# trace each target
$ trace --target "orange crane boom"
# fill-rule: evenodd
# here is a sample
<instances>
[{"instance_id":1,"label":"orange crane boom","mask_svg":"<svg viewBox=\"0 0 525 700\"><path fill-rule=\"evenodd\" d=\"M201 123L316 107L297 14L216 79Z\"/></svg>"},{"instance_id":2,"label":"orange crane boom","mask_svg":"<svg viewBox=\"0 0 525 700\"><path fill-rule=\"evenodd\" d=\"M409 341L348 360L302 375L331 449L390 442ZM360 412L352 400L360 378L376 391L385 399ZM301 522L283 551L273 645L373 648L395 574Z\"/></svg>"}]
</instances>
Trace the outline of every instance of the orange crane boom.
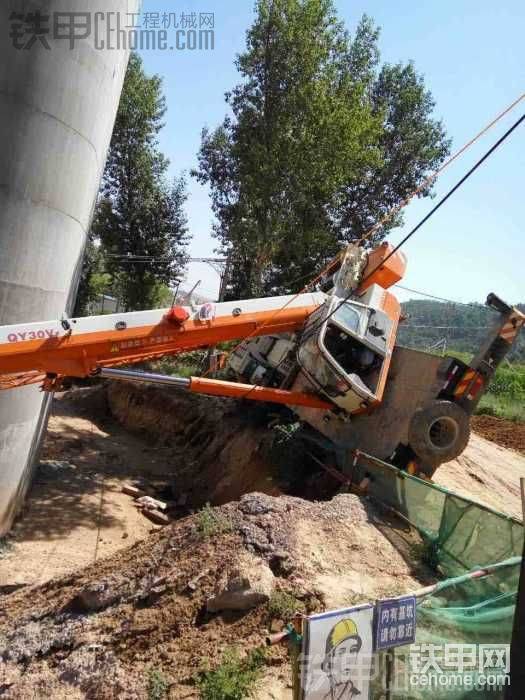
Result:
<instances>
[{"instance_id":1,"label":"orange crane boom","mask_svg":"<svg viewBox=\"0 0 525 700\"><path fill-rule=\"evenodd\" d=\"M207 303L195 309L180 306L169 309L126 313L2 327L0 331L0 388L43 381L43 389L56 390L65 376L88 377L112 366L135 363L162 356L171 355L243 337L294 332L302 328L306 320L325 300L323 292L285 297L275 297L215 304ZM192 377L187 388L200 393L237 397L248 396L255 400L323 408L329 408L331 404L312 394Z\"/></svg>"}]
</instances>

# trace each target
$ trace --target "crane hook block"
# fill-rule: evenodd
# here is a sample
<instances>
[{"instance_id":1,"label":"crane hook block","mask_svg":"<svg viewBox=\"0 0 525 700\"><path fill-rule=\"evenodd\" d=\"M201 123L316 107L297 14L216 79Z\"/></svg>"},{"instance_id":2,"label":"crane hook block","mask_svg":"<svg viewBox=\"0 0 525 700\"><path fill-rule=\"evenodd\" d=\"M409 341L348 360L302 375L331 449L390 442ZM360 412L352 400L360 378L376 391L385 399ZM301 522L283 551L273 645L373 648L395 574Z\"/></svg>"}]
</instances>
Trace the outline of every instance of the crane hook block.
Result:
<instances>
[{"instance_id":1,"label":"crane hook block","mask_svg":"<svg viewBox=\"0 0 525 700\"><path fill-rule=\"evenodd\" d=\"M167 313L164 317L166 321L170 322L176 325L181 325L189 318L189 314L184 307L180 306L173 306Z\"/></svg>"}]
</instances>

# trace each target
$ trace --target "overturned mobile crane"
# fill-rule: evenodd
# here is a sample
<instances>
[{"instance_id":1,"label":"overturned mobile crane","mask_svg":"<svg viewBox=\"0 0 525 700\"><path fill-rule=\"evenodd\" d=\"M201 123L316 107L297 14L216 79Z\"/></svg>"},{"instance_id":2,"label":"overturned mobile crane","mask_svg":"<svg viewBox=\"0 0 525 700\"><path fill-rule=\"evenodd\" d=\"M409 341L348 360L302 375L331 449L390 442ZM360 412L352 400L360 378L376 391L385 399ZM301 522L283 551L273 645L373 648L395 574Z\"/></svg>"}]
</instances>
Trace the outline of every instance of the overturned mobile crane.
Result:
<instances>
[{"instance_id":1,"label":"overturned mobile crane","mask_svg":"<svg viewBox=\"0 0 525 700\"><path fill-rule=\"evenodd\" d=\"M524 315L490 293L486 304L497 312L497 320L482 347L468 365L452 357L440 357L396 345L396 335L401 316L401 305L389 289L403 277L407 265L404 255L386 243L370 251L350 244L317 292L188 307L178 306L166 309L6 326L0 328L0 389L41 381L44 391L60 390L65 377L99 376L178 386L198 393L285 404L318 435L328 439L340 455L350 455L357 449L427 478L443 463L459 456L468 443L470 417L498 367L515 342L525 319ZM182 378L114 368L246 337L231 355L228 368L230 382L200 377Z\"/></svg>"}]
</instances>

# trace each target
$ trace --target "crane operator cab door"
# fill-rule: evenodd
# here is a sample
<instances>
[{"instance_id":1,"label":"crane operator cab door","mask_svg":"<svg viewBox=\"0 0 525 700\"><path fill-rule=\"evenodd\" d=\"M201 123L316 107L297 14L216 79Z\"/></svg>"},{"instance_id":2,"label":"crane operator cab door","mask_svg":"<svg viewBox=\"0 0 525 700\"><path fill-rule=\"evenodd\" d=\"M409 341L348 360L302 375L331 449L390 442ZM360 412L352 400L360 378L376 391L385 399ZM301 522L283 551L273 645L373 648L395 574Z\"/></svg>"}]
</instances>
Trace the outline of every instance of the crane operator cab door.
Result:
<instances>
[{"instance_id":1,"label":"crane operator cab door","mask_svg":"<svg viewBox=\"0 0 525 700\"><path fill-rule=\"evenodd\" d=\"M335 296L329 298L308 320L297 355L299 365L304 375L313 386L330 398L332 402L349 414L365 411L382 400L400 315L400 306L395 297L377 285L373 285L359 298L345 301Z\"/></svg>"}]
</instances>

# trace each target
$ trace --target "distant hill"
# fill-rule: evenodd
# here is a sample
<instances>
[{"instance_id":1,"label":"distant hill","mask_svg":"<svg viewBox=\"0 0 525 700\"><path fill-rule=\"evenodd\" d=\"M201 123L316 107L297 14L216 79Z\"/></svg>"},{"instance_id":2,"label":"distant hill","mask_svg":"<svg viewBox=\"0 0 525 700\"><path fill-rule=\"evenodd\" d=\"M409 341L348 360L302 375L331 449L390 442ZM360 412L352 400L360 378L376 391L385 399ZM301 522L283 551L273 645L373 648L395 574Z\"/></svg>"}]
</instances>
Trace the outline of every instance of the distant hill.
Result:
<instances>
[{"instance_id":1,"label":"distant hill","mask_svg":"<svg viewBox=\"0 0 525 700\"><path fill-rule=\"evenodd\" d=\"M407 318L398 331L398 344L419 349L430 349L433 345L438 348L445 347L448 352L452 350L471 353L476 352L482 340L486 335L495 318L495 314L482 305L460 305L430 300L410 300L402 304L403 311ZM516 346L509 357L511 361L525 362L525 332L523 330ZM525 304L517 304L518 308L525 313Z\"/></svg>"}]
</instances>

